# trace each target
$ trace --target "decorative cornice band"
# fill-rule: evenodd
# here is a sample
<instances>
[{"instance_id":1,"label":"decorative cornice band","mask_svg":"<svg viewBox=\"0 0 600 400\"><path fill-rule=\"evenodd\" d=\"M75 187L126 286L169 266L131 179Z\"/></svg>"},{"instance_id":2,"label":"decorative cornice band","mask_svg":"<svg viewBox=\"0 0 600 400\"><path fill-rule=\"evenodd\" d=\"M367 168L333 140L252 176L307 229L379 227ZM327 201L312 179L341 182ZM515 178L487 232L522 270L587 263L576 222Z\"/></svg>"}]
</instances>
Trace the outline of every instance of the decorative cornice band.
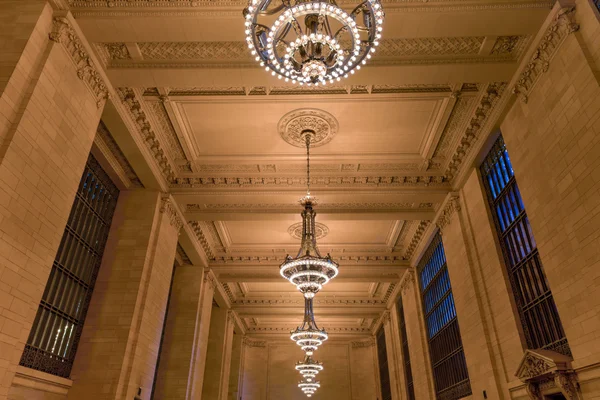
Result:
<instances>
[{"instance_id":1,"label":"decorative cornice band","mask_svg":"<svg viewBox=\"0 0 600 400\"><path fill-rule=\"evenodd\" d=\"M215 257L210 245L201 227L199 222L195 221L187 222L192 229L205 254L209 261L214 261Z\"/></svg>"},{"instance_id":2,"label":"decorative cornice band","mask_svg":"<svg viewBox=\"0 0 600 400\"><path fill-rule=\"evenodd\" d=\"M429 226L432 221L420 221L418 226L412 239L405 253L403 258L406 260L410 260L420 242L421 242L423 235Z\"/></svg>"},{"instance_id":3,"label":"decorative cornice band","mask_svg":"<svg viewBox=\"0 0 600 400\"><path fill-rule=\"evenodd\" d=\"M246 336L244 336L242 342L245 346L253 348L264 348L268 345L266 341L252 339Z\"/></svg>"},{"instance_id":4,"label":"decorative cornice band","mask_svg":"<svg viewBox=\"0 0 600 400\"><path fill-rule=\"evenodd\" d=\"M136 94L132 88L119 88L117 91L131 118L135 124L139 133L144 141L148 149L153 156L167 182L173 183L175 180L175 174L170 162L163 149L145 113L142 108L142 104L137 98Z\"/></svg>"},{"instance_id":5,"label":"decorative cornice band","mask_svg":"<svg viewBox=\"0 0 600 400\"><path fill-rule=\"evenodd\" d=\"M173 201L169 195L166 195L161 198L161 203L160 212L166 214L170 220L170 224L175 227L178 233L183 226L184 222L179 213L176 207L173 203Z\"/></svg>"},{"instance_id":6,"label":"decorative cornice band","mask_svg":"<svg viewBox=\"0 0 600 400\"><path fill-rule=\"evenodd\" d=\"M444 230L449 224L455 212L461 211L460 199L458 195L452 195L446 201L442 211L436 220L436 224L442 234Z\"/></svg>"},{"instance_id":7,"label":"decorative cornice band","mask_svg":"<svg viewBox=\"0 0 600 400\"><path fill-rule=\"evenodd\" d=\"M67 17L55 17L53 20L53 26L52 30L49 34L49 39L57 43L61 44L64 49L75 66L78 78L82 80L95 98L97 107L101 108L109 97L109 93L107 85L85 47Z\"/></svg>"},{"instance_id":8,"label":"decorative cornice band","mask_svg":"<svg viewBox=\"0 0 600 400\"><path fill-rule=\"evenodd\" d=\"M369 348L375 346L376 341L375 340L375 339L371 337L367 340L355 341L350 342L353 349L362 348Z\"/></svg>"},{"instance_id":9,"label":"decorative cornice band","mask_svg":"<svg viewBox=\"0 0 600 400\"><path fill-rule=\"evenodd\" d=\"M210 285L210 287L214 290L216 287L217 282L214 276L209 269L208 271L205 271L204 280L203 278L204 283Z\"/></svg>"},{"instance_id":10,"label":"decorative cornice band","mask_svg":"<svg viewBox=\"0 0 600 400\"><path fill-rule=\"evenodd\" d=\"M575 7L567 7L559 10L552 24L547 28L541 41L534 52L529 62L521 73L512 91L515 94L525 103L527 103L529 95L542 74L548 71L550 63L554 57L557 51L569 34L575 32L579 29L579 25L574 21Z\"/></svg>"}]
</instances>

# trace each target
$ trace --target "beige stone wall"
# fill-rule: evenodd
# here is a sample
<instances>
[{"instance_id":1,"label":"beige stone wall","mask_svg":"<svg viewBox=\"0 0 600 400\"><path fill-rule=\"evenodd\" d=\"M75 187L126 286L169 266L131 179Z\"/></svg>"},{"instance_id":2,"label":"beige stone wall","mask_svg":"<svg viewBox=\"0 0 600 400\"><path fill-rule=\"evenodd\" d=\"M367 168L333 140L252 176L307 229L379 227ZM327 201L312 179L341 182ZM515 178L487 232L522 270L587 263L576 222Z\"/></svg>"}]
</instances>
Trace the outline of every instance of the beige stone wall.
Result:
<instances>
[{"instance_id":1,"label":"beige stone wall","mask_svg":"<svg viewBox=\"0 0 600 400\"><path fill-rule=\"evenodd\" d=\"M227 400L239 400L240 397L238 392L238 388L240 373L241 362L242 342L243 334L237 333L239 332L234 332L232 344L232 351L230 371L228 393Z\"/></svg>"},{"instance_id":2,"label":"beige stone wall","mask_svg":"<svg viewBox=\"0 0 600 400\"><path fill-rule=\"evenodd\" d=\"M598 182L600 171L600 89L597 73L600 65L600 24L588 1L577 1L575 20L580 24L580 31L568 36L551 61L547 72L541 75L526 104L519 101L514 104L501 126L502 131L547 276L574 358L574 367L581 368L600 362L600 296L596 295L600 281L600 228ZM583 382L582 390L586 399L600 396L599 383L588 383ZM579 378L585 380L592 373L582 368Z\"/></svg>"},{"instance_id":3,"label":"beige stone wall","mask_svg":"<svg viewBox=\"0 0 600 400\"><path fill-rule=\"evenodd\" d=\"M2 46L13 46L9 52L0 51L0 61L8 66L0 71L0 176L0 399L6 397L28 336L60 241L103 108L97 106L94 95L77 75L75 66L62 44L49 40L52 24L52 9L42 2L28 1L2 1L0 5L0 15L3 20L13 20L8 25L16 29L2 28ZM16 53L22 48L23 52L17 57Z\"/></svg>"},{"instance_id":4,"label":"beige stone wall","mask_svg":"<svg viewBox=\"0 0 600 400\"><path fill-rule=\"evenodd\" d=\"M265 347L253 347L245 346L244 351L242 377L243 384L240 393L243 400L304 400L307 398L297 386L300 376L294 367L295 362L303 360L304 354L294 343L272 342L267 342ZM317 376L322 385L315 397L324 399L337 400L376 400L377 394L376 373L374 359L375 345L369 346L352 347L351 343L329 341L322 346L315 353L314 358L324 364L324 370Z\"/></svg>"},{"instance_id":5,"label":"beige stone wall","mask_svg":"<svg viewBox=\"0 0 600 400\"><path fill-rule=\"evenodd\" d=\"M109 236L72 373L73 386L69 392L69 399L82 399L88 393L95 393L95 399L129 399L136 395L138 387L142 387L142 399L149 399L152 386L176 247L178 229L172 224L168 211L163 212L161 193L141 190L121 192Z\"/></svg>"}]
</instances>

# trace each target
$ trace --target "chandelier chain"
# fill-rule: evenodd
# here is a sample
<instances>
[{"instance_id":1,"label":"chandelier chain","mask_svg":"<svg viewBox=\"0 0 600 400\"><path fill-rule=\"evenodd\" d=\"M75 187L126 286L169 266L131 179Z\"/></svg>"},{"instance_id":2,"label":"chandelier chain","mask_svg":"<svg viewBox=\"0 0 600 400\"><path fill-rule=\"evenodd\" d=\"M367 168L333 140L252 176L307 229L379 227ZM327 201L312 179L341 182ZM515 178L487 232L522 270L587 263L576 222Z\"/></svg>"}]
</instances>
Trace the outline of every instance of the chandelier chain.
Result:
<instances>
[{"instance_id":1,"label":"chandelier chain","mask_svg":"<svg viewBox=\"0 0 600 400\"><path fill-rule=\"evenodd\" d=\"M310 148L311 136L306 134L305 138L307 151L307 196L310 197Z\"/></svg>"}]
</instances>

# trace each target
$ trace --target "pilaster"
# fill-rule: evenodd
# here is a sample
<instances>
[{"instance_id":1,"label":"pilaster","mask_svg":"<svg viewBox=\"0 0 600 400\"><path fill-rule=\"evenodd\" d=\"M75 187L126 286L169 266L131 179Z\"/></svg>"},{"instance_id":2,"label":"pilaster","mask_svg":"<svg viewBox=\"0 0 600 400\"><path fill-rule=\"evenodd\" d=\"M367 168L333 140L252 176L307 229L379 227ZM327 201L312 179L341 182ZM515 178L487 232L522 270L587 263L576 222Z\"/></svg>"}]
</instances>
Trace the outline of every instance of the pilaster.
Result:
<instances>
[{"instance_id":1,"label":"pilaster","mask_svg":"<svg viewBox=\"0 0 600 400\"><path fill-rule=\"evenodd\" d=\"M231 362L232 346L235 318L232 310L224 309L215 305L212 310L208 348L206 359L206 368L204 374L204 381L202 393L202 399L226 400L229 386L229 378Z\"/></svg>"},{"instance_id":2,"label":"pilaster","mask_svg":"<svg viewBox=\"0 0 600 400\"><path fill-rule=\"evenodd\" d=\"M182 219L170 198L154 191L141 190L121 192L90 306L72 373L74 383L69 393L69 399L81 399L94 392L94 399L132 399L141 390L140 398L146 400L150 398L157 359L179 231L182 225Z\"/></svg>"},{"instance_id":3,"label":"pilaster","mask_svg":"<svg viewBox=\"0 0 600 400\"><path fill-rule=\"evenodd\" d=\"M177 267L174 278L172 295L161 355L161 360L156 380L155 399L192 399L195 388L202 385L204 366L206 355L206 344L210 322L213 296L214 292L214 278L211 271L195 265L184 264ZM202 368L202 374L198 373L198 368Z\"/></svg>"},{"instance_id":4,"label":"pilaster","mask_svg":"<svg viewBox=\"0 0 600 400\"><path fill-rule=\"evenodd\" d=\"M422 310L420 291L417 284L414 269L409 269L405 273L401 282L401 293L405 316L407 334L415 394L416 399L431 399L435 398L427 339Z\"/></svg>"},{"instance_id":5,"label":"pilaster","mask_svg":"<svg viewBox=\"0 0 600 400\"><path fill-rule=\"evenodd\" d=\"M400 400L401 398L399 387L400 386L398 374L398 368L401 360L397 358L396 345L397 338L396 331L392 322L393 318L393 312L386 310L383 316L383 326L385 333L387 357L392 400Z\"/></svg>"},{"instance_id":6,"label":"pilaster","mask_svg":"<svg viewBox=\"0 0 600 400\"><path fill-rule=\"evenodd\" d=\"M54 20L51 7L42 0L0 1L3 28L0 34L2 70L0 74L0 250L0 313L2 319L0 331L2 352L0 364L0 399L5 399L14 377L54 260L102 111L104 99L99 100L80 75L81 62L85 59L87 67L85 76L98 72L85 43L75 28L76 24L70 16ZM69 33L59 42L54 40L54 35L59 29ZM71 53L69 47L80 46L78 54ZM97 85L104 85L104 78L97 74Z\"/></svg>"}]
</instances>

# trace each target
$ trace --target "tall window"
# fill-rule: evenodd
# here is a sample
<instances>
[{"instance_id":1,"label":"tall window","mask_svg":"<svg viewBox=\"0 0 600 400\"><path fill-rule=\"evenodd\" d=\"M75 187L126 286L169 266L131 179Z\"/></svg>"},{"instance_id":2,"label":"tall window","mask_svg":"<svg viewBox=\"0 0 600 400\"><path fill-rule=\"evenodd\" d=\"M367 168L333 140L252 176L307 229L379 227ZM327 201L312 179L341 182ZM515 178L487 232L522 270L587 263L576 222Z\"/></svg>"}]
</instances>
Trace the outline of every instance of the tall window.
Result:
<instances>
[{"instance_id":1,"label":"tall window","mask_svg":"<svg viewBox=\"0 0 600 400\"><path fill-rule=\"evenodd\" d=\"M398 300L397 305L399 321L399 329L401 337L402 345L402 354L404 369L405 378L406 384L407 396L408 400L415 400L414 387L410 358L408 340L407 336L404 312L402 300L401 295Z\"/></svg>"},{"instance_id":2,"label":"tall window","mask_svg":"<svg viewBox=\"0 0 600 400\"><path fill-rule=\"evenodd\" d=\"M103 253L119 191L91 154L87 162L56 257L25 348L20 365L63 377L68 377L70 373Z\"/></svg>"},{"instance_id":3,"label":"tall window","mask_svg":"<svg viewBox=\"0 0 600 400\"><path fill-rule=\"evenodd\" d=\"M454 400L471 395L471 388L454 303L441 235L437 234L417 266L417 270L423 301L429 347L437 400Z\"/></svg>"},{"instance_id":4,"label":"tall window","mask_svg":"<svg viewBox=\"0 0 600 400\"><path fill-rule=\"evenodd\" d=\"M382 400L392 400L391 392L391 388L389 370L387 355L386 342L384 327L381 326L376 335L377 347L380 381Z\"/></svg>"},{"instance_id":5,"label":"tall window","mask_svg":"<svg viewBox=\"0 0 600 400\"><path fill-rule=\"evenodd\" d=\"M514 296L528 348L533 349L541 348L555 351L567 355L571 354L567 340L549 287L531 228L514 175L512 166L502 137L500 136L486 157L481 167L481 171L492 211Z\"/></svg>"}]
</instances>

